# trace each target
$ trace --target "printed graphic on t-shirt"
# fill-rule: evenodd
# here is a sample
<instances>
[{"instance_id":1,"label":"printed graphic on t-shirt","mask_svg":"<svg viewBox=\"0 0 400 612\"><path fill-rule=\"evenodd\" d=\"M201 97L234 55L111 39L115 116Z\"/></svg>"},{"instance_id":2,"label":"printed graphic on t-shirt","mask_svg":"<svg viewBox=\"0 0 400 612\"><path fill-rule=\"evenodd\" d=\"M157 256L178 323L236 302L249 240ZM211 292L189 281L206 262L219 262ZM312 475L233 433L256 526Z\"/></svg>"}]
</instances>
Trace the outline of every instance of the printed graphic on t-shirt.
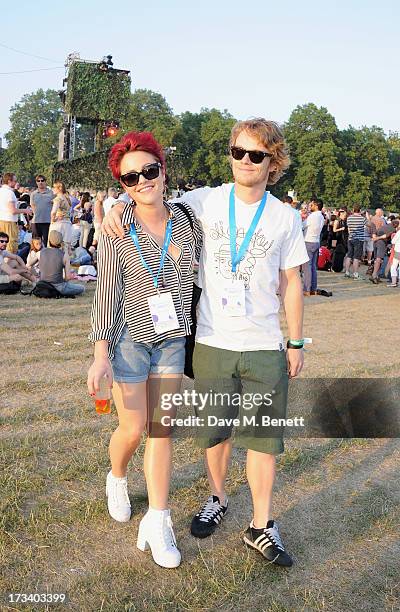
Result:
<instances>
[{"instance_id":1,"label":"printed graphic on t-shirt","mask_svg":"<svg viewBox=\"0 0 400 612\"><path fill-rule=\"evenodd\" d=\"M235 279L243 281L246 289L249 289L252 275L258 261L266 257L268 252L274 246L274 240L268 240L261 229L256 230L251 240L244 258L237 266L235 275L232 271L232 267L230 246L229 227L224 225L223 221L219 220L209 232L210 239L221 242L214 252L214 259L216 274L224 279ZM236 250L238 251L248 229L240 226L237 231L237 235Z\"/></svg>"}]
</instances>

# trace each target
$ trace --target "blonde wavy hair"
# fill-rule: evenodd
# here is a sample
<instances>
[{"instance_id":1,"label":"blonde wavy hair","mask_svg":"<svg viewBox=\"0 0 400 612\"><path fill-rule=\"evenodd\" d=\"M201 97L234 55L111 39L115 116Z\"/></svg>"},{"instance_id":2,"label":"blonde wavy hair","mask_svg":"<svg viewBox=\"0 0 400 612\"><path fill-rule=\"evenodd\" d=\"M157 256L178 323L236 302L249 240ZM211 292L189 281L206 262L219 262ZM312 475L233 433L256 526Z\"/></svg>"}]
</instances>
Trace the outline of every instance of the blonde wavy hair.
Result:
<instances>
[{"instance_id":1,"label":"blonde wavy hair","mask_svg":"<svg viewBox=\"0 0 400 612\"><path fill-rule=\"evenodd\" d=\"M290 165L290 159L288 151L281 128L275 122L267 120L263 118L254 118L247 120L237 122L233 127L231 133L229 147L234 146L238 136L242 131L246 131L250 135L256 138L273 156L269 159L276 165L276 169L270 172L267 185L275 185Z\"/></svg>"}]
</instances>

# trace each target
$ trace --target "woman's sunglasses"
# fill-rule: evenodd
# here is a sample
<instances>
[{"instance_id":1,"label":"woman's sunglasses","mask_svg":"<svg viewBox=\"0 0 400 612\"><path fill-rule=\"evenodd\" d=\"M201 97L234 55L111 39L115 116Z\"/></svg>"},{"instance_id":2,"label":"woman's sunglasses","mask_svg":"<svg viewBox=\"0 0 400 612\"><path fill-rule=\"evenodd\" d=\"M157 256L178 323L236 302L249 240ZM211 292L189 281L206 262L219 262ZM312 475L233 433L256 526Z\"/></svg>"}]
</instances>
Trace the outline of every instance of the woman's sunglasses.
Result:
<instances>
[{"instance_id":1,"label":"woman's sunglasses","mask_svg":"<svg viewBox=\"0 0 400 612\"><path fill-rule=\"evenodd\" d=\"M158 177L160 173L161 164L158 162L149 164L142 168L141 172L132 171L120 176L120 179L126 186L131 187L135 186L139 183L139 179L141 175L148 180L152 180Z\"/></svg>"},{"instance_id":2,"label":"woman's sunglasses","mask_svg":"<svg viewBox=\"0 0 400 612\"><path fill-rule=\"evenodd\" d=\"M255 164L260 164L267 157L272 157L272 154L267 152L256 150L246 150L240 147L232 146L230 149L232 157L236 160L242 160L247 152L251 162Z\"/></svg>"}]
</instances>

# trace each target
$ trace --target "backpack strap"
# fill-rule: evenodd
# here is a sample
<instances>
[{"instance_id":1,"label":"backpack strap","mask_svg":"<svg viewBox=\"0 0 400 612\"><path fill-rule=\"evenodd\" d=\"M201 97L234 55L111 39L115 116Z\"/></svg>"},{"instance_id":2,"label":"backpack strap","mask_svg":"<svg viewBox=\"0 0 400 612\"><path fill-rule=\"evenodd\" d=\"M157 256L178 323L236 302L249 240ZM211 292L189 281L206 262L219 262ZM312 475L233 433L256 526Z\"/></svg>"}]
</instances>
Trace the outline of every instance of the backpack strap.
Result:
<instances>
[{"instance_id":1,"label":"backpack strap","mask_svg":"<svg viewBox=\"0 0 400 612\"><path fill-rule=\"evenodd\" d=\"M193 233L193 228L194 226L192 218L190 215L190 214L185 206L182 202L178 202L173 205L177 207L184 213L188 220L192 231Z\"/></svg>"}]
</instances>

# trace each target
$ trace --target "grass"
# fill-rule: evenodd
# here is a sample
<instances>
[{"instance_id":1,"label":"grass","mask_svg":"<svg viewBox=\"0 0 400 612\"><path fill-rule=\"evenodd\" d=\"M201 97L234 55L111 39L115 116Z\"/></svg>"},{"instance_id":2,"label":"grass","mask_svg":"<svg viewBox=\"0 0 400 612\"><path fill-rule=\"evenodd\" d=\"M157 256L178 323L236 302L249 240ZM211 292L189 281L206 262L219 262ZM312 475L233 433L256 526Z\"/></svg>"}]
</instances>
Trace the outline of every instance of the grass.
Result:
<instances>
[{"instance_id":1,"label":"grass","mask_svg":"<svg viewBox=\"0 0 400 612\"><path fill-rule=\"evenodd\" d=\"M284 539L296 562L290 571L265 564L260 556L244 546L240 537L251 516L242 449L235 449L227 484L231 502L229 515L214 536L204 541L196 540L187 533L191 517L208 492L201 454L194 441L186 437L175 441L171 504L176 534L184 561L178 570L163 570L154 564L149 554L140 553L135 546L138 524L147 506L145 483L142 470L143 444L130 463L129 478L133 514L129 524L117 524L108 517L104 496L104 482L109 463L107 451L109 437L116 425L116 416L97 416L85 389L85 374L93 353L87 339L92 286L86 295L74 301L48 301L22 296L0 297L1 339L7 368L0 382L2 402L0 409L0 592L68 592L68 605L51 606L52 610L103 611L250 610L272 612L375 610L396 611L400 606L399 580L400 554L398 540L400 487L398 477L400 446L398 440L288 439L286 452L279 458L273 513L279 522ZM379 321L379 338L391 337L391 346L399 345L400 313L397 296L382 288L359 283L355 291L337 275L322 275L321 287L333 286L334 298L310 298L305 305L305 334L315 341L307 352L304 376L333 377L400 375L399 358L390 350L383 352L380 343L371 342L371 332ZM8 607L3 598L2 609L33 610L29 605Z\"/></svg>"}]
</instances>

